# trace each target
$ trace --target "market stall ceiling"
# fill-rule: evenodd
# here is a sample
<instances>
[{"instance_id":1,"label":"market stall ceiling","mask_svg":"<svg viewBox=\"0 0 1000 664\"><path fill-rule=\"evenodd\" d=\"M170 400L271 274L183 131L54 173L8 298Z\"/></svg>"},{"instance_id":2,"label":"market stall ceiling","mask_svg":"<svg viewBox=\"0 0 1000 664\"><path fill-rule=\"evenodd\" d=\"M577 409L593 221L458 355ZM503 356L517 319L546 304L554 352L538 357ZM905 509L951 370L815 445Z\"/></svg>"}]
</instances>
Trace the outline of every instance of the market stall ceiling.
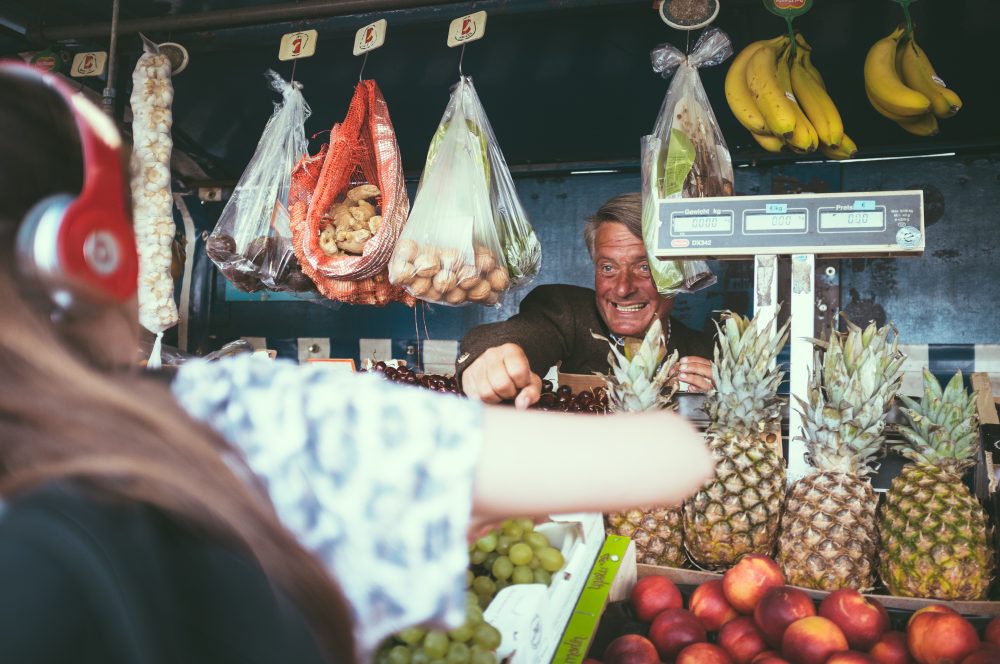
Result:
<instances>
[{"instance_id":1,"label":"market stall ceiling","mask_svg":"<svg viewBox=\"0 0 1000 664\"><path fill-rule=\"evenodd\" d=\"M141 21L144 33L156 40L181 42L191 53L191 66L176 78L175 133L184 149L200 160L209 179L228 181L239 175L253 151L275 100L261 73L270 68L290 77L293 64L276 59L281 33L315 27L320 33L316 57L297 62L295 73L314 112L306 128L309 134L322 131L344 116L362 62L351 55L354 31L381 16L389 21L387 44L369 57L364 74L378 81L388 102L408 173L419 174L427 147L458 74L459 52L444 45L449 20L483 8L489 12L487 36L466 48L463 67L472 76L508 161L517 168L637 166L639 137L649 132L669 84L650 70L649 50L665 40L685 49L689 35L664 26L649 0L486 0L475 2L391 0L323 2L308 0L277 5L275 0L121 0L120 20L125 27ZM916 138L875 113L865 98L861 71L867 48L901 20L900 6L888 0L816 0L812 10L795 22L814 47L814 58L863 156L989 151L1000 149L1000 99L995 70L996 26L1000 24L1000 4L978 0L925 0L911 5L919 40L946 82L962 96L966 106L956 117L942 122L938 137ZM107 49L108 38L88 28L110 23L112 0L4 0L0 5L0 54L8 55L49 46L71 52ZM715 25L727 32L738 50L751 41L783 32L784 22L764 10L759 0L723 0ZM702 71L702 78L734 158L741 162L764 156L726 107L722 83L728 63ZM120 113L129 92L129 75L140 45L133 28L119 35L117 83ZM314 10L325 15L283 21L289 11ZM179 27L183 21L214 20L211 26Z\"/></svg>"}]
</instances>

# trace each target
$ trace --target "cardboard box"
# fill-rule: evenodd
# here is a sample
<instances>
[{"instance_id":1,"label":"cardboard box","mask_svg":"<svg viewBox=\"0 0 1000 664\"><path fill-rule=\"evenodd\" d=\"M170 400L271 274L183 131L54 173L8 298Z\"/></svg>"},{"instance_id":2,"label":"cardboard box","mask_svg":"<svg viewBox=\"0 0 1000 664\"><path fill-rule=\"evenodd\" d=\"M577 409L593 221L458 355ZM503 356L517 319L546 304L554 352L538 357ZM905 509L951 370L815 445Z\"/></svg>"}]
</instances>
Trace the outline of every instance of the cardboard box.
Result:
<instances>
[{"instance_id":1,"label":"cardboard box","mask_svg":"<svg viewBox=\"0 0 1000 664\"><path fill-rule=\"evenodd\" d=\"M581 664L589 651L605 608L609 602L624 599L636 582L636 553L634 543L628 538L615 535L608 535L597 557L560 641L555 656L551 659L552 664Z\"/></svg>"},{"instance_id":2,"label":"cardboard box","mask_svg":"<svg viewBox=\"0 0 1000 664\"><path fill-rule=\"evenodd\" d=\"M551 515L552 521L538 525L535 530L544 534L553 546L561 551L566 561L564 568L553 576L551 585L534 584L512 585L498 592L484 612L485 619L502 633L502 643L497 652L498 659L511 664L537 664L550 661L554 653L604 541L603 517L600 513Z\"/></svg>"}]
</instances>

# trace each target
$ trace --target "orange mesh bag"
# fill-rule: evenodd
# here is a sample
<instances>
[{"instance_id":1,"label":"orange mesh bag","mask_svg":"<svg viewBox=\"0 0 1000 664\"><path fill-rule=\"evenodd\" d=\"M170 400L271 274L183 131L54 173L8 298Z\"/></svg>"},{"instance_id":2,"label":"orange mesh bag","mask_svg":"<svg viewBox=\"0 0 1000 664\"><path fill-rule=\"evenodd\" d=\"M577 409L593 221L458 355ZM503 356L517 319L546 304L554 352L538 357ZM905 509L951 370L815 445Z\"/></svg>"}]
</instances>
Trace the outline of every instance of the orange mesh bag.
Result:
<instances>
[{"instance_id":1,"label":"orange mesh bag","mask_svg":"<svg viewBox=\"0 0 1000 664\"><path fill-rule=\"evenodd\" d=\"M413 306L415 299L388 281L387 264L409 210L398 147L386 103L374 81L366 80L358 83L344 122L333 125L329 142L315 156L305 156L293 170L289 202L289 211L294 251L304 273L309 276L323 295L329 299L352 304L384 305L397 300Z\"/></svg>"}]
</instances>

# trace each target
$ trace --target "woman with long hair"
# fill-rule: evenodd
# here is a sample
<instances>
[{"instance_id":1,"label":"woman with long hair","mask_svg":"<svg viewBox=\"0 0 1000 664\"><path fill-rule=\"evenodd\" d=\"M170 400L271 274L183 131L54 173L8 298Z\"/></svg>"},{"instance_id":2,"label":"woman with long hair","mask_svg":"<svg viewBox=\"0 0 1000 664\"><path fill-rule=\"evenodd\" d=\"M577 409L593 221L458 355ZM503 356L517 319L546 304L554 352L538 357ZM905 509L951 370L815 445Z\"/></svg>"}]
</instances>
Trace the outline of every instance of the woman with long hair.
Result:
<instances>
[{"instance_id":1,"label":"woman with long hair","mask_svg":"<svg viewBox=\"0 0 1000 664\"><path fill-rule=\"evenodd\" d=\"M464 615L463 585L468 533L507 516L608 510L680 501L711 475L712 460L699 434L681 418L667 413L600 418L515 411L389 384L371 376L339 376L314 368L250 357L184 364L171 390L133 369L138 334L135 297L109 298L68 270L38 269L47 249L28 219L56 193L76 196L98 185L88 145L107 136L92 108L45 75L0 62L0 395L0 496L6 503L0 517L0 638L5 660L41 662L345 662L368 661L382 637L417 622L456 627ZM127 197L121 182L110 178L110 195Z\"/></svg>"}]
</instances>

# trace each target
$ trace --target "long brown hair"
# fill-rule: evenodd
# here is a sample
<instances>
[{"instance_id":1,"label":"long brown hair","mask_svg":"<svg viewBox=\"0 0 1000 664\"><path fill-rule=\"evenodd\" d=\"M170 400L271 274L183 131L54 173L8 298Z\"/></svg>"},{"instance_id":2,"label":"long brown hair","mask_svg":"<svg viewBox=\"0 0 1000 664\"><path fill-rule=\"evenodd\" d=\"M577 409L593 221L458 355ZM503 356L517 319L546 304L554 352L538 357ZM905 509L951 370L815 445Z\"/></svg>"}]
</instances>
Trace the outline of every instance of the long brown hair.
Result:
<instances>
[{"instance_id":1,"label":"long brown hair","mask_svg":"<svg viewBox=\"0 0 1000 664\"><path fill-rule=\"evenodd\" d=\"M151 505L196 529L248 551L274 583L290 596L309 621L329 657L353 661L355 653L351 622L344 597L321 563L282 526L266 496L240 479L227 462L240 454L208 427L192 420L174 400L165 386L134 373L112 373L97 368L102 359L58 331L15 269L14 237L22 216L32 204L51 193L77 193L82 185L81 152L66 104L56 94L39 86L0 75L0 226L0 360L0 496L9 498L46 483L70 480L101 494ZM124 309L101 314L134 316L134 310Z\"/></svg>"}]
</instances>

